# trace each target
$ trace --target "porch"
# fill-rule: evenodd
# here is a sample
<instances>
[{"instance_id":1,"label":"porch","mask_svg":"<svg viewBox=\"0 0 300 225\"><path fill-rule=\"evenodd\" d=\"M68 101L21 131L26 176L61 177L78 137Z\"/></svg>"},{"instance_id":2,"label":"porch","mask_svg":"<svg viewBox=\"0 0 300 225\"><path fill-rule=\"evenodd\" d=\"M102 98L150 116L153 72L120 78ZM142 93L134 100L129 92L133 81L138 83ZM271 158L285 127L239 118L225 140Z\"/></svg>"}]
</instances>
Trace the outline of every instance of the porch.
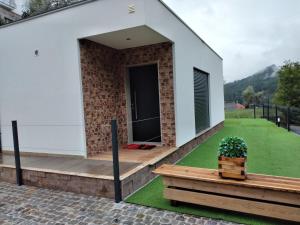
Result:
<instances>
[{"instance_id":1,"label":"porch","mask_svg":"<svg viewBox=\"0 0 300 225\"><path fill-rule=\"evenodd\" d=\"M161 147L172 148L176 146L175 133L174 95L173 78L173 55L172 42L147 26L141 26L83 38L79 40L81 69L85 126L87 157L105 160L112 154L110 121L116 118L118 125L118 135L119 145L125 147L129 144L153 144ZM127 153L124 159L135 162L134 154ZM136 160L142 164L143 156ZM151 159L151 154L145 152L141 155L148 155Z\"/></svg>"},{"instance_id":2,"label":"porch","mask_svg":"<svg viewBox=\"0 0 300 225\"><path fill-rule=\"evenodd\" d=\"M53 155L46 155L26 153L21 154L21 164L23 180L24 184L34 186L73 192L112 198L114 197L114 187L113 164L111 152L107 152L87 159L76 157ZM119 163L122 192L122 196L125 197L132 193L152 179L154 176L151 172L160 161L166 162L171 155L177 150L176 148L156 147L150 151L148 150L136 150L120 149L119 152L120 163ZM4 151L4 153L0 153L0 181L4 181L12 183L16 182L15 160L13 153Z\"/></svg>"},{"instance_id":3,"label":"porch","mask_svg":"<svg viewBox=\"0 0 300 225\"><path fill-rule=\"evenodd\" d=\"M23 179L23 183L26 185L47 188L110 198L114 198L114 185L112 152L104 152L96 156L92 156L88 158L57 155L53 155L29 153L22 152L21 147L21 166ZM196 146L202 143L208 137L212 135L222 128L222 123L205 132L193 140L178 148L174 147L156 147L150 150L140 150L119 149L119 155L120 177L122 193L123 198L131 194L146 184L156 176L151 172L163 164L167 163L171 164L176 162L191 151ZM16 183L16 173L14 156L12 152L4 151L0 154L0 181L5 181L11 183Z\"/></svg>"}]
</instances>

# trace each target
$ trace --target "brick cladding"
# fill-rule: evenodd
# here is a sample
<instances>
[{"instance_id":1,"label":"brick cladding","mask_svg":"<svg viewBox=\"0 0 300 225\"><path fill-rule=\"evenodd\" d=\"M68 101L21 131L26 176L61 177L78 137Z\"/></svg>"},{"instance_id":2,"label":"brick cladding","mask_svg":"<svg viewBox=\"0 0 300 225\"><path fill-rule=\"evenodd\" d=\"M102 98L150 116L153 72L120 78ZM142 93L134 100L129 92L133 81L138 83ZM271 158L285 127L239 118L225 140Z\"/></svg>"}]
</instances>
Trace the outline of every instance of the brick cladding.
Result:
<instances>
[{"instance_id":1,"label":"brick cladding","mask_svg":"<svg viewBox=\"0 0 300 225\"><path fill-rule=\"evenodd\" d=\"M117 50L88 40L80 40L80 47L81 67L84 109L87 147L88 157L104 151L111 151L111 133L110 122L112 118L116 118L118 122L119 141L121 145L127 143L128 138L127 131L128 124L127 117L125 82L127 70L127 66L144 64L157 63L159 71L159 82L160 100L162 143L165 146L176 146L175 133L174 96L173 81L173 70L172 47L172 43L164 43L121 50Z\"/></svg>"}]
</instances>

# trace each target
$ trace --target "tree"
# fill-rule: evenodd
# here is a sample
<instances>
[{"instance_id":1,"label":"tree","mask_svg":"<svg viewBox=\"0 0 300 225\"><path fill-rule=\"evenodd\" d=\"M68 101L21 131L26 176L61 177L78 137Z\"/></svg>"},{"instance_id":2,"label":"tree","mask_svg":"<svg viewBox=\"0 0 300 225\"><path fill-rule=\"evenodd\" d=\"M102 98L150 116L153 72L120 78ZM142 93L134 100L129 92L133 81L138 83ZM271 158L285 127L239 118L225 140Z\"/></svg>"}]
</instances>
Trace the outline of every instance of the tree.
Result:
<instances>
[{"instance_id":1,"label":"tree","mask_svg":"<svg viewBox=\"0 0 300 225\"><path fill-rule=\"evenodd\" d=\"M64 7L78 1L79 0L27 0L26 4L25 9L22 14L22 18L25 18L31 16L37 15L41 13L42 13L59 8Z\"/></svg>"},{"instance_id":2,"label":"tree","mask_svg":"<svg viewBox=\"0 0 300 225\"><path fill-rule=\"evenodd\" d=\"M255 92L253 86L248 86L243 92L242 94L243 96L246 107L249 107L250 104L253 103L253 102L255 98Z\"/></svg>"},{"instance_id":3,"label":"tree","mask_svg":"<svg viewBox=\"0 0 300 225\"><path fill-rule=\"evenodd\" d=\"M50 1L48 0L27 0L25 7L25 10L23 10L22 17L25 18L33 15L37 15L38 14L46 11L49 10L50 6Z\"/></svg>"},{"instance_id":4,"label":"tree","mask_svg":"<svg viewBox=\"0 0 300 225\"><path fill-rule=\"evenodd\" d=\"M262 104L264 100L264 95L265 95L264 91L260 91L260 92L255 93L255 104Z\"/></svg>"},{"instance_id":5,"label":"tree","mask_svg":"<svg viewBox=\"0 0 300 225\"><path fill-rule=\"evenodd\" d=\"M279 73L278 88L275 94L275 103L285 105L289 106L300 107L300 63L296 62L286 61L279 71Z\"/></svg>"}]
</instances>

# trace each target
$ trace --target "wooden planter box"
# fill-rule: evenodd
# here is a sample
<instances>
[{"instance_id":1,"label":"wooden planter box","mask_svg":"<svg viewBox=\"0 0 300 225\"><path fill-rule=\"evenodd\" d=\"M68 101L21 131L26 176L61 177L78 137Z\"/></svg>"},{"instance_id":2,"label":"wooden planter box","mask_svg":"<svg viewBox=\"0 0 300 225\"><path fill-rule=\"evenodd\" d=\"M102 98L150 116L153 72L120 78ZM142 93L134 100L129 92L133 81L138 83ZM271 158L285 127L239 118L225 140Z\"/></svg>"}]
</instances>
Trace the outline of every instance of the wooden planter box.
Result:
<instances>
[{"instance_id":1,"label":"wooden planter box","mask_svg":"<svg viewBox=\"0 0 300 225\"><path fill-rule=\"evenodd\" d=\"M229 178L241 180L245 180L246 178L246 158L232 158L221 156L220 156L218 160L218 167L219 175L223 178Z\"/></svg>"}]
</instances>

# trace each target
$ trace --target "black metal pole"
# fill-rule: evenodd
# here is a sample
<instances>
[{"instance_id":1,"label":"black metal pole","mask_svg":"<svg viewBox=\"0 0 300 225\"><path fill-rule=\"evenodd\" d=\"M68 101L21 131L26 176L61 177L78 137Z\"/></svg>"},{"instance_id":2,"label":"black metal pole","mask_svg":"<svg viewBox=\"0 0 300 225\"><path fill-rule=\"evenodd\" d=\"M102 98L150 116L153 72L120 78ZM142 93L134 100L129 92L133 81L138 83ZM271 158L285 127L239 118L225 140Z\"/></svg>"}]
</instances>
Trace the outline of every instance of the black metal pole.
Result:
<instances>
[{"instance_id":1,"label":"black metal pole","mask_svg":"<svg viewBox=\"0 0 300 225\"><path fill-rule=\"evenodd\" d=\"M122 201L122 197L121 184L119 170L119 157L118 150L119 152L118 143L118 137L117 126L117 122L116 120L112 120L111 122L112 140L112 145L113 163L114 181L114 182L115 202L118 203L121 201Z\"/></svg>"},{"instance_id":2,"label":"black metal pole","mask_svg":"<svg viewBox=\"0 0 300 225\"><path fill-rule=\"evenodd\" d=\"M265 111L264 104L262 104L263 112L263 118L265 118Z\"/></svg>"},{"instance_id":3,"label":"black metal pole","mask_svg":"<svg viewBox=\"0 0 300 225\"><path fill-rule=\"evenodd\" d=\"M14 154L15 158L16 176L16 182L18 186L21 186L23 183L22 178L22 174L20 158L19 146L18 133L17 121L12 121L13 140L14 144Z\"/></svg>"},{"instance_id":4,"label":"black metal pole","mask_svg":"<svg viewBox=\"0 0 300 225\"><path fill-rule=\"evenodd\" d=\"M290 131L290 109L291 108L287 107L287 120L286 118L287 122L287 130Z\"/></svg>"},{"instance_id":5,"label":"black metal pole","mask_svg":"<svg viewBox=\"0 0 300 225\"><path fill-rule=\"evenodd\" d=\"M254 103L254 119L256 119L256 105Z\"/></svg>"},{"instance_id":6,"label":"black metal pole","mask_svg":"<svg viewBox=\"0 0 300 225\"><path fill-rule=\"evenodd\" d=\"M2 143L1 136L2 138L1 130L1 126L0 128L0 153L2 153Z\"/></svg>"},{"instance_id":7,"label":"black metal pole","mask_svg":"<svg viewBox=\"0 0 300 225\"><path fill-rule=\"evenodd\" d=\"M276 104L275 107L275 122L277 126L279 125L278 116L278 109Z\"/></svg>"},{"instance_id":8,"label":"black metal pole","mask_svg":"<svg viewBox=\"0 0 300 225\"><path fill-rule=\"evenodd\" d=\"M267 118L269 122L270 118L269 110L270 112L270 106L268 102L267 114Z\"/></svg>"}]
</instances>

